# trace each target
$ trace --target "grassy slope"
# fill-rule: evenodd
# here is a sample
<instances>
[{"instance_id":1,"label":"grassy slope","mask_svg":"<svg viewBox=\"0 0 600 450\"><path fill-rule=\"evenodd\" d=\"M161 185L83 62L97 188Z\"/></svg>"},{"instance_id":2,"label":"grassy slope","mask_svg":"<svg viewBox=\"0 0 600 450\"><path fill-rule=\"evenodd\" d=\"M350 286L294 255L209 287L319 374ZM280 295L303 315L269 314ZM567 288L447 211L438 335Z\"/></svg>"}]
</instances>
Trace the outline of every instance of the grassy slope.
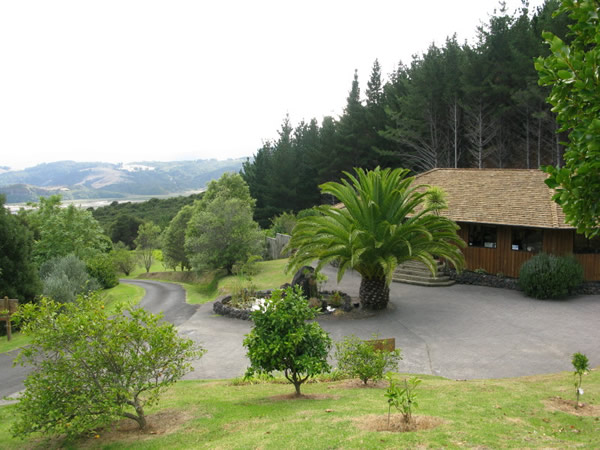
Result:
<instances>
[{"instance_id":1,"label":"grassy slope","mask_svg":"<svg viewBox=\"0 0 600 450\"><path fill-rule=\"evenodd\" d=\"M120 305L127 306L133 306L140 302L145 293L144 289L138 286L130 285L121 283L113 288L101 291L101 295L105 297L105 304L109 311L113 311Z\"/></svg>"},{"instance_id":2,"label":"grassy slope","mask_svg":"<svg viewBox=\"0 0 600 450\"><path fill-rule=\"evenodd\" d=\"M156 276L152 276L151 280L156 280L179 283L186 291L186 302L193 304L200 304L215 300L218 296L230 293L235 286L239 282L237 276L222 276L216 275L216 279L211 279L205 278L204 282L196 283L187 283L173 280L181 272L165 271L164 267L159 263L154 263L149 272L159 272ZM287 259L282 259L273 261L263 261L256 264L259 270L258 274L252 277L252 283L259 289L269 289L276 288L287 282L291 282L292 276L285 273L285 267L288 261ZM126 278L145 278L145 269L139 267Z\"/></svg>"},{"instance_id":3,"label":"grassy slope","mask_svg":"<svg viewBox=\"0 0 600 450\"><path fill-rule=\"evenodd\" d=\"M93 448L115 449L214 448L355 448L458 447L519 448L583 446L589 448L600 448L600 423L597 417L581 417L547 408L543 401L551 397L572 398L572 373L495 380L456 381L426 376L419 390L417 415L441 417L445 423L432 430L404 433L364 431L357 426L362 417L369 415L387 416L387 406L383 388L346 388L342 382L307 384L302 390L307 394L320 394L326 398L293 400L275 399L271 396L291 393L294 389L288 384L267 384L232 386L228 381L212 382L185 381L179 383L164 395L158 407L172 416L177 413L186 415L186 421L171 434L161 432L160 423L156 434L110 437L103 431L99 432L100 438L76 442L72 448L89 445ZM3 448L28 448L34 441L19 441L11 438L7 430L12 420L13 405L0 408L0 440ZM600 401L600 371L595 370L584 378L585 401L598 405ZM157 412L156 406L149 413Z\"/></svg>"},{"instance_id":4,"label":"grassy slope","mask_svg":"<svg viewBox=\"0 0 600 450\"><path fill-rule=\"evenodd\" d=\"M24 335L19 332L12 332L12 338L10 342L8 341L6 336L0 337L0 353L4 353L21 347L30 343L30 338Z\"/></svg>"}]
</instances>

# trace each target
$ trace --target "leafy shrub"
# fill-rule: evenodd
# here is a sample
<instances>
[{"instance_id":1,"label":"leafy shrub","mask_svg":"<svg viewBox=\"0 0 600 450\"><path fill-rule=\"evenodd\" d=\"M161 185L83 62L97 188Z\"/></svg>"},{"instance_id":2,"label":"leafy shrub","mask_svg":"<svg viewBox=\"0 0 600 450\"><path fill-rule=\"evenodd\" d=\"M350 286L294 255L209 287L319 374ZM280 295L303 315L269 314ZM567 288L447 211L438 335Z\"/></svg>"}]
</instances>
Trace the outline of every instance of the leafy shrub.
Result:
<instances>
[{"instance_id":1,"label":"leafy shrub","mask_svg":"<svg viewBox=\"0 0 600 450\"><path fill-rule=\"evenodd\" d=\"M401 359L401 350L397 349L391 352L376 349L371 343L364 341L353 335L345 337L343 341L336 343L336 358L338 362L338 369L351 378L359 378L365 385L370 380L379 380L383 378L385 372L395 370L397 370L398 364Z\"/></svg>"},{"instance_id":2,"label":"leafy shrub","mask_svg":"<svg viewBox=\"0 0 600 450\"><path fill-rule=\"evenodd\" d=\"M257 373L271 373L275 371L282 371L286 379L294 385L297 395L301 395L300 386L310 377L329 371L330 367L326 360L332 343L329 336L317 322L308 322L316 317L317 312L309 307L299 287L295 289L289 288L284 291L278 290L273 292L271 298L266 299L262 308L253 312L251 316L254 323L254 327L244 340L243 344L248 350L247 355L251 364L246 373L246 377L252 377Z\"/></svg>"},{"instance_id":3,"label":"leafy shrub","mask_svg":"<svg viewBox=\"0 0 600 450\"><path fill-rule=\"evenodd\" d=\"M388 404L388 427L389 427L391 408L393 406L400 411L406 424L411 424L412 420L412 408L418 407L418 403L416 401L416 389L422 380L416 377L407 380L406 377L401 384L395 377L395 374L391 372L385 374L389 384L385 394Z\"/></svg>"},{"instance_id":4,"label":"leafy shrub","mask_svg":"<svg viewBox=\"0 0 600 450\"><path fill-rule=\"evenodd\" d=\"M110 254L110 255L117 270L123 273L127 276L135 269L136 265L137 259L133 252L128 249L126 245L120 242L115 244L113 249Z\"/></svg>"},{"instance_id":5,"label":"leafy shrub","mask_svg":"<svg viewBox=\"0 0 600 450\"><path fill-rule=\"evenodd\" d=\"M296 219L300 219L306 217L314 216L318 216L319 215L318 211L315 206L314 208L303 209L305 210L300 210L296 215Z\"/></svg>"},{"instance_id":6,"label":"leafy shrub","mask_svg":"<svg viewBox=\"0 0 600 450\"><path fill-rule=\"evenodd\" d=\"M293 213L285 212L271 219L272 224L268 231L267 235L273 237L278 233L284 234L291 235L293 229L297 221L296 217Z\"/></svg>"},{"instance_id":7,"label":"leafy shrub","mask_svg":"<svg viewBox=\"0 0 600 450\"><path fill-rule=\"evenodd\" d=\"M55 257L43 263L40 269L40 277L42 281L43 289L43 295L61 303L73 302L78 295L87 293L102 288L97 280L88 274L85 263L73 254L62 257Z\"/></svg>"},{"instance_id":8,"label":"leafy shrub","mask_svg":"<svg viewBox=\"0 0 600 450\"><path fill-rule=\"evenodd\" d=\"M239 276L246 277L250 277L258 274L259 270L258 262L263 258L257 255L250 255L245 262L238 262L233 265L232 269L232 273Z\"/></svg>"},{"instance_id":9,"label":"leafy shrub","mask_svg":"<svg viewBox=\"0 0 600 450\"><path fill-rule=\"evenodd\" d=\"M116 271L116 267L112 258L107 253L100 253L86 261L86 269L89 275L97 280L103 288L107 289L115 286L119 284L119 282Z\"/></svg>"},{"instance_id":10,"label":"leafy shrub","mask_svg":"<svg viewBox=\"0 0 600 450\"><path fill-rule=\"evenodd\" d=\"M519 279L519 287L530 297L541 299L554 299L564 297L573 292L573 290L582 284L583 280L583 269L579 263L572 256L568 257L561 257L540 253L523 264L520 270Z\"/></svg>"},{"instance_id":11,"label":"leafy shrub","mask_svg":"<svg viewBox=\"0 0 600 450\"><path fill-rule=\"evenodd\" d=\"M79 297L75 302L63 305L44 298L37 304L25 305L17 315L25 334L31 336L31 345L24 348L18 358L18 362L34 367L25 381L25 390L16 408L16 420L12 428L13 435L23 437L32 433L76 435L107 424L120 417L132 419L143 429L146 425L144 407L156 403L161 392L191 370L190 361L202 355L203 351L190 340L180 338L174 326L139 308L119 310L113 316L107 312L102 301L94 296L88 298Z\"/></svg>"}]
</instances>

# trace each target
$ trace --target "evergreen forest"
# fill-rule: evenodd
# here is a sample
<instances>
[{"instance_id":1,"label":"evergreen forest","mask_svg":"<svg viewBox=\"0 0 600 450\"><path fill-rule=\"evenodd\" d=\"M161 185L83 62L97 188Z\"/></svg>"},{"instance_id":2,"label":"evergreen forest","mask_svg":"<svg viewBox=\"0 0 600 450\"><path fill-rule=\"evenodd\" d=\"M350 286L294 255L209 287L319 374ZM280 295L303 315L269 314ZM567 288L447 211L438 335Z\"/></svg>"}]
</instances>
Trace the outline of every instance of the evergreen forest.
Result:
<instances>
[{"instance_id":1,"label":"evergreen forest","mask_svg":"<svg viewBox=\"0 0 600 450\"><path fill-rule=\"evenodd\" d=\"M344 172L356 167L371 169L378 167L406 167L417 173L439 167L482 168L538 168L543 165L561 166L564 136L557 132L557 123L546 100L550 88L539 86L533 59L550 54L548 47L542 40L542 31L549 31L568 42L568 15L551 16L558 6L558 0L548 0L540 7L530 10L525 3L516 12L509 12L503 5L478 28L476 44L459 43L454 35L440 46L434 44L407 64L401 62L385 77L379 62L375 60L365 88L355 70L344 110L340 118L324 117L321 122L314 118L294 125L288 115L284 118L276 139L265 142L243 166L241 173L256 201L255 218L262 227L268 227L272 218L286 211L297 212L317 204L335 202L333 198L321 197L318 186L324 182L339 180Z\"/></svg>"}]
</instances>

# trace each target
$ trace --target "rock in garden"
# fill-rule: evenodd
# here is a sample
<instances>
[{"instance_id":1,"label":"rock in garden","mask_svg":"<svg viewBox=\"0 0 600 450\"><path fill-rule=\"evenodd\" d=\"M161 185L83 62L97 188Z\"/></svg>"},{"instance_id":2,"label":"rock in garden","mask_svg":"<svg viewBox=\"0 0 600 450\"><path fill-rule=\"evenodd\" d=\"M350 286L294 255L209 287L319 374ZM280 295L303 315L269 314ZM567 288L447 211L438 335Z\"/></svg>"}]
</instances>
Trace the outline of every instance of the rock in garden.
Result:
<instances>
[{"instance_id":1,"label":"rock in garden","mask_svg":"<svg viewBox=\"0 0 600 450\"><path fill-rule=\"evenodd\" d=\"M297 272L294 276L292 282L292 286L294 287L298 285L301 286L302 291L305 298L318 297L317 286L317 282L313 267L309 266L302 266Z\"/></svg>"}]
</instances>

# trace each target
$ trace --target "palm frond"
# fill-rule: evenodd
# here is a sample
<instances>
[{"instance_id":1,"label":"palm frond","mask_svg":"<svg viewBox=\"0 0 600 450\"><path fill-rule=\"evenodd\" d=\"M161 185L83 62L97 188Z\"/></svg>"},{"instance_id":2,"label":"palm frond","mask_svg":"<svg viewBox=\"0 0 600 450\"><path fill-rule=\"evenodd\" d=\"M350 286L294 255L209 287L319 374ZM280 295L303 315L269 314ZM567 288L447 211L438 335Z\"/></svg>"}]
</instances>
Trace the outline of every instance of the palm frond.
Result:
<instances>
[{"instance_id":1,"label":"palm frond","mask_svg":"<svg viewBox=\"0 0 600 450\"><path fill-rule=\"evenodd\" d=\"M450 220L433 213L436 208L424 204L428 194L419 186L413 186L414 177L410 177L407 169L377 169L370 171L355 168L355 174L345 173L346 178L339 183L331 181L320 186L323 193L332 195L345 205L343 209L337 209L325 204L318 208L319 215L302 218L297 223L287 248L296 250L289 263L289 269L296 269L307 263L318 260L320 266L332 260L339 260L338 279L350 268L357 270L364 277L391 280L391 275L398 264L411 259L423 261L434 274L437 267L433 255L442 257L459 270L464 266L464 258L459 248L465 244L457 234L458 226Z\"/></svg>"}]
</instances>

